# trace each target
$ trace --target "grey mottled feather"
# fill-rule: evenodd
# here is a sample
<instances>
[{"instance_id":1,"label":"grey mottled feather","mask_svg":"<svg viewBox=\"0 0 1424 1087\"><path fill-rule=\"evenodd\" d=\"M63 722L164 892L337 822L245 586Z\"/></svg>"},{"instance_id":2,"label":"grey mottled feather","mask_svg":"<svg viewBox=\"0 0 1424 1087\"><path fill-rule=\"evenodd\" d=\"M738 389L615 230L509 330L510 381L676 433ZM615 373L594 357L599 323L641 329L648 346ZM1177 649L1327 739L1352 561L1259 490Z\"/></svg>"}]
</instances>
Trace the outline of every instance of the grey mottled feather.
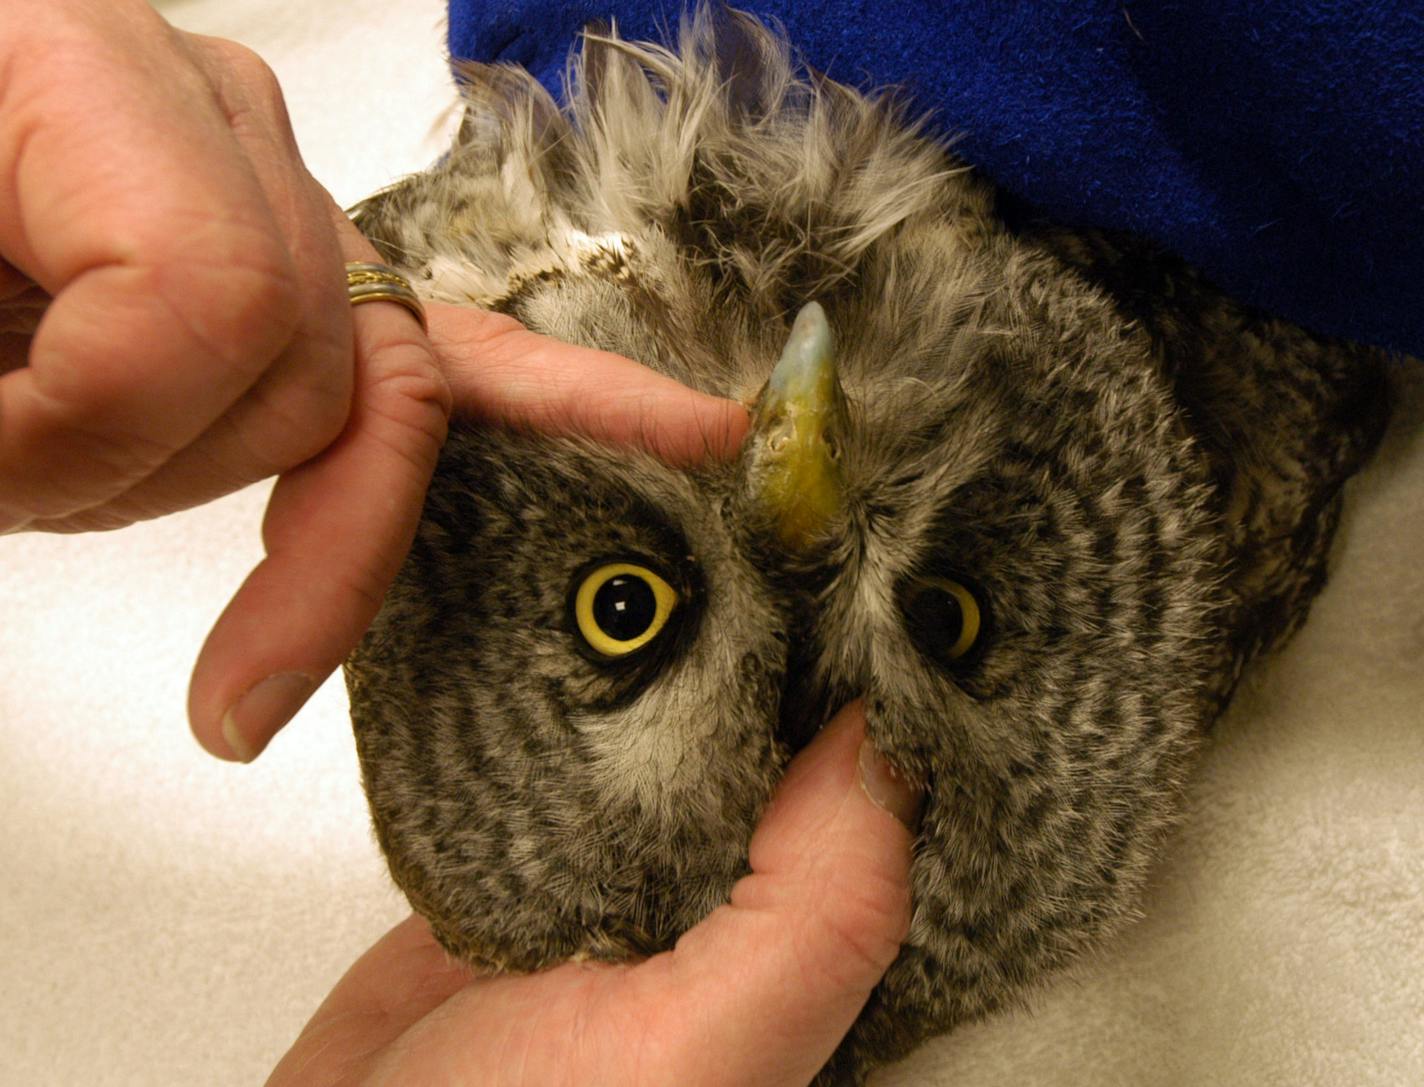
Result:
<instances>
[{"instance_id":1,"label":"grey mottled feather","mask_svg":"<svg viewBox=\"0 0 1424 1087\"><path fill-rule=\"evenodd\" d=\"M738 465L678 471L632 451L457 427L444 455L413 550L376 623L348 665L353 717L376 829L396 879L453 954L495 969L530 970L578 955L612 959L665 947L728 895L760 811L803 733L852 695L866 694L870 735L891 760L930 788L913 867L914 917L906 945L824 1076L858 1078L932 1034L1004 1006L1129 917L1198 739L1226 701L1244 663L1298 626L1322 580L1342 484L1374 446L1386 413L1378 354L1319 338L1230 302L1184 267L1131 241L1032 225L1011 232L996 214L993 189L885 101L796 74L785 42L749 18L700 12L684 25L676 51L591 35L574 63L570 106L561 110L525 72L466 68L467 115L448 158L363 204L357 223L431 298L496 308L560 338L629 355L706 391L747 399L766 379L797 307L817 298L833 323L853 423L841 457L848 501L829 544L809 560L784 557L740 517ZM678 586L686 603L668 643L628 666L597 663L579 652L566 607L572 580L593 558L642 556ZM900 604L906 584L946 571L978 587L993 621L973 664L949 670L927 661L908 632Z\"/></svg>"}]
</instances>

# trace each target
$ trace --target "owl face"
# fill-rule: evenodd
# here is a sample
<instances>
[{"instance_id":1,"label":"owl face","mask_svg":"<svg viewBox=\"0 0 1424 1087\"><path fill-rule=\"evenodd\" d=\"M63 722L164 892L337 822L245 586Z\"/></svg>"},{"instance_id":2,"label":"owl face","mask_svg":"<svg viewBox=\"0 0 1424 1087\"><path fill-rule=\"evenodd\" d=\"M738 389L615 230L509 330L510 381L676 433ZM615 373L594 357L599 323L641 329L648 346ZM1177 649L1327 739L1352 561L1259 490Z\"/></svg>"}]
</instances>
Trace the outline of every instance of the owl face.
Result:
<instances>
[{"instance_id":1,"label":"owl face","mask_svg":"<svg viewBox=\"0 0 1424 1087\"><path fill-rule=\"evenodd\" d=\"M863 695L871 741L927 794L912 867L913 918L907 942L836 1058L856 1074L940 1030L1002 1006L1128 915L1199 734L1221 708L1245 659L1296 625L1321 581L1341 483L1371 447L1382 421L1369 358L1238 308L1179 266L1140 256L1101 236L1009 231L996 217L993 192L889 108L834 84L797 81L782 41L748 18L703 14L686 27L680 52L590 39L569 106L561 111L532 80L506 69L467 71L469 111L458 145L439 166L367 202L357 224L433 298L498 308L542 333L633 357L689 385L754 405L754 424L738 457L690 470L587 442L454 427L409 558L347 671L357 742L378 836L396 879L451 953L486 967L526 971L575 957L618 959L663 948L722 901L746 865L747 840L788 759L843 702ZM1289 408L1268 390L1289 375Z\"/></svg>"},{"instance_id":2,"label":"owl face","mask_svg":"<svg viewBox=\"0 0 1424 1087\"><path fill-rule=\"evenodd\" d=\"M1125 336L1108 312L1055 327L1052 297L1021 337L992 324L909 335L889 326L883 286L868 281L825 307L837 415L821 468L834 476L834 501L788 541L778 513L791 503L768 479L768 461L788 443L784 405L763 403L740 457L691 472L591 444L458 429L445 452L415 545L382 613L351 665L353 708L376 824L398 880L457 955L501 968L531 969L576 956L622 957L663 947L722 900L744 866L748 836L787 759L844 700L866 696L871 737L930 793L916 872L916 940L969 973L1013 954L1059 955L1117 909L1118 886L1133 879L1164 816L1163 799L1204 710L1197 692L1220 601L1202 467L1142 343ZM610 334L606 290L547 285L509 307L526 320L556 304L564 337L625 353L655 335L625 302L626 332ZM750 336L751 317L707 306L699 319L730 324L708 340L741 342L703 384L724 395L767 386L790 323ZM1100 367L1109 353L1118 372L1107 386Z\"/></svg>"}]
</instances>

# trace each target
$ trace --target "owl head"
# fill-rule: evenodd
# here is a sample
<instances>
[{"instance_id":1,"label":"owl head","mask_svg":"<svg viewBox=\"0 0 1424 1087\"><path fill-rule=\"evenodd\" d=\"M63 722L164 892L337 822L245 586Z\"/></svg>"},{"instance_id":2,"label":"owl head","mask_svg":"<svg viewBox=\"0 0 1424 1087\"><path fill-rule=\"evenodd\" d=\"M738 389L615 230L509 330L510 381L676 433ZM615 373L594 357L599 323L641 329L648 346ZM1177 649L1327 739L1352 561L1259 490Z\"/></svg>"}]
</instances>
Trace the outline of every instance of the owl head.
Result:
<instances>
[{"instance_id":1,"label":"owl head","mask_svg":"<svg viewBox=\"0 0 1424 1087\"><path fill-rule=\"evenodd\" d=\"M898 1055L926 1035L1001 1006L1129 914L1198 738L1222 706L1244 660L1297 623L1319 582L1342 482L1379 430L1374 359L1236 307L1184 268L1115 239L1001 222L992 189L887 103L824 80L799 79L784 41L748 17L698 13L674 50L588 35L562 109L528 75L503 67L465 70L468 111L455 148L438 166L366 202L356 221L432 298L499 309L545 334L634 357L692 386L750 404L754 423L737 458L689 469L585 441L456 426L445 449L410 556L347 672L358 745L378 836L396 880L451 953L487 968L528 971L575 957L615 959L665 948L719 903L745 868L748 838L788 759L845 700L864 695L869 736L887 759L928 791L912 872L914 914L908 941L837 1058L854 1072ZM1292 406L1275 406L1266 386L1288 373Z\"/></svg>"}]
</instances>

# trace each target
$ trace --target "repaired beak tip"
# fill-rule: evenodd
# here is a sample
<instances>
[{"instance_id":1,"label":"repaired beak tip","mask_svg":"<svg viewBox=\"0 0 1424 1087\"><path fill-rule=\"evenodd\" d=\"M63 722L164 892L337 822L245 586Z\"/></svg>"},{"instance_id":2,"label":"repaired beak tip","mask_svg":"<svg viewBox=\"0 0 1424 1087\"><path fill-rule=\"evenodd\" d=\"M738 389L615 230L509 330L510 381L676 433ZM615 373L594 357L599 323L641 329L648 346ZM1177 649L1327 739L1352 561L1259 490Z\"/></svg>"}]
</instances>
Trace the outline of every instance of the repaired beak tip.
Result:
<instances>
[{"instance_id":1,"label":"repaired beak tip","mask_svg":"<svg viewBox=\"0 0 1424 1087\"><path fill-rule=\"evenodd\" d=\"M838 378L832 333L824 310L818 303L809 302L798 313L780 357L759 397L753 427L754 490L763 508L771 518L781 544L791 551L804 551L823 534L843 505L838 457L845 417L843 397Z\"/></svg>"},{"instance_id":2,"label":"repaired beak tip","mask_svg":"<svg viewBox=\"0 0 1424 1087\"><path fill-rule=\"evenodd\" d=\"M779 360L768 379L767 392L782 400L795 399L805 402L807 408L830 392L827 384L835 381L832 333L823 308L817 302L808 302L798 313Z\"/></svg>"}]
</instances>

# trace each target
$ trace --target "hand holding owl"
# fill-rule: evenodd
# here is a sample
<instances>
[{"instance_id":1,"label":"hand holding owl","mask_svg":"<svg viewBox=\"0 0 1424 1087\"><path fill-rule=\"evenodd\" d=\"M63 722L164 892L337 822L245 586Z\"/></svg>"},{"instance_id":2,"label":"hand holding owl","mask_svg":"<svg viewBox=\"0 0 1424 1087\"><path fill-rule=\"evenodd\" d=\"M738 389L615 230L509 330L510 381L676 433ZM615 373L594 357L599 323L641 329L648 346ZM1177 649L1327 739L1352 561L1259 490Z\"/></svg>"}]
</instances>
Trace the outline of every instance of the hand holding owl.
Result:
<instances>
[{"instance_id":1,"label":"hand holding owl","mask_svg":"<svg viewBox=\"0 0 1424 1087\"><path fill-rule=\"evenodd\" d=\"M646 432L677 454L681 420L741 416L737 406L695 395L611 355L600 372L575 373L558 347L505 321L466 311L432 315L432 333L451 358L438 360L416 322L395 306L350 306L342 281L342 262L373 259L375 253L306 170L297 152L276 78L258 57L234 43L177 32L140 0L94 5L72 0L8 0L0 12L0 167L9 181L0 194L0 530L105 530L200 504L265 477L278 476L263 527L266 554L220 618L195 668L188 709L199 741L218 756L254 756L350 649L370 621L408 546L453 403L442 364L456 368L455 403L481 416L633 439Z\"/></svg>"},{"instance_id":2,"label":"hand holding owl","mask_svg":"<svg viewBox=\"0 0 1424 1087\"><path fill-rule=\"evenodd\" d=\"M543 1084L556 1082L791 1087L807 1084L830 1055L899 948L909 922L910 833L918 798L886 771L864 739L865 719L858 703L840 712L793 762L750 844L751 873L736 884L728 902L682 936L674 949L632 965L569 964L535 975L478 978L446 956L419 917L405 921L373 947L341 980L268 1082L270 1087L343 1080L392 1084Z\"/></svg>"}]
</instances>

